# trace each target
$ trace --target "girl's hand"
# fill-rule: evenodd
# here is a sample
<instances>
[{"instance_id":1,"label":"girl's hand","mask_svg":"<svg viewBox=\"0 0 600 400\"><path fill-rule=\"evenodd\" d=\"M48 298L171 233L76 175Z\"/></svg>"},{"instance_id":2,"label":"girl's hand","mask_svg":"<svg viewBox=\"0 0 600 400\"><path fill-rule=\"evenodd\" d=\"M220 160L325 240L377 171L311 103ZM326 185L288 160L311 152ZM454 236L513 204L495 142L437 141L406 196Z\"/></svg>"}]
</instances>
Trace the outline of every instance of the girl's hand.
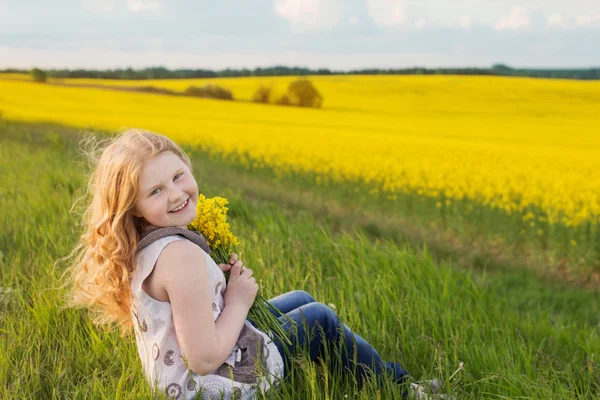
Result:
<instances>
[{"instance_id":1,"label":"girl's hand","mask_svg":"<svg viewBox=\"0 0 600 400\"><path fill-rule=\"evenodd\" d=\"M237 304L245 308L247 312L252 306L258 291L259 286L255 279L252 275L253 271L251 269L247 268L242 269L241 261L239 260L232 265L228 284L224 294L224 299L225 307L233 304Z\"/></svg>"},{"instance_id":2,"label":"girl's hand","mask_svg":"<svg viewBox=\"0 0 600 400\"><path fill-rule=\"evenodd\" d=\"M233 265L236 265L236 263L239 263L240 269L243 265L243 263L240 259L239 261L236 253L232 253L229 262L231 263L229 264L218 264L219 268L224 272L230 270Z\"/></svg>"}]
</instances>

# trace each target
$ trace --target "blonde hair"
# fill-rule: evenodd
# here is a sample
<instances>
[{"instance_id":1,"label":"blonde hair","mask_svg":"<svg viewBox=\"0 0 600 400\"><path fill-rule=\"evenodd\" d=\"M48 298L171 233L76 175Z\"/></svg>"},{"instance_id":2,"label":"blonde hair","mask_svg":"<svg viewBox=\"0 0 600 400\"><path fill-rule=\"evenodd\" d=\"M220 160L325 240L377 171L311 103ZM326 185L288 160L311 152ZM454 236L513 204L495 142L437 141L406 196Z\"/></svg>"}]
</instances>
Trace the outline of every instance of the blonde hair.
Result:
<instances>
[{"instance_id":1,"label":"blonde hair","mask_svg":"<svg viewBox=\"0 0 600 400\"><path fill-rule=\"evenodd\" d=\"M87 307L91 312L92 321L99 326L110 327L116 322L123 336L129 332L132 325L130 310L131 293L130 280L135 268L135 257L140 234L148 223L143 218L132 215L138 192L138 184L140 173L147 159L166 151L172 151L191 169L190 160L181 148L166 136L139 129L130 129L115 138L100 140L88 135L82 142L84 151L93 169L88 180L84 196L76 200L75 204L87 196L91 197L82 215L82 227L83 231L78 244L66 259L73 260L62 275L68 275L66 282L69 286L66 302L68 307Z\"/></svg>"}]
</instances>

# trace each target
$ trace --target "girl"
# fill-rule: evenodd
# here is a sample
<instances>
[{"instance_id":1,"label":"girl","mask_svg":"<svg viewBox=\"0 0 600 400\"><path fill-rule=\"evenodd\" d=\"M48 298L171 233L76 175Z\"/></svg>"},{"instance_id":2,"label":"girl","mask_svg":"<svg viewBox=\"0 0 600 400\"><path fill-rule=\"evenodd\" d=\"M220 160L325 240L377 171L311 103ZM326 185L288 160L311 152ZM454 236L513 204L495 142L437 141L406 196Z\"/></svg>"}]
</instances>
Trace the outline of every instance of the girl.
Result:
<instances>
[{"instance_id":1,"label":"girl","mask_svg":"<svg viewBox=\"0 0 600 400\"><path fill-rule=\"evenodd\" d=\"M152 387L157 387L169 397L178 399L201 398L251 399L275 385L290 371L292 357L302 350L308 351L311 360L332 359L334 364L349 369L361 379L372 372L379 380L388 374L396 383L405 383L409 374L396 362L383 362L375 349L338 319L334 311L303 291L292 291L274 298L269 302L295 322L295 327L283 317L279 318L293 345L276 336L272 339L254 326L246 317L259 288L252 273L235 254L231 254L230 265L216 264L185 227L195 218L199 191L188 156L173 142L165 136L141 130L130 130L104 145L88 184L91 201L84 215L84 232L74 253L76 260L68 269L73 290L69 298L71 305L85 305L95 312L91 315L97 324L118 323L124 336L133 329L145 376ZM411 384L408 389L417 394L423 392L424 386ZM340 357L330 357L336 343L342 348ZM230 269L230 279L226 286L223 272Z\"/></svg>"}]
</instances>

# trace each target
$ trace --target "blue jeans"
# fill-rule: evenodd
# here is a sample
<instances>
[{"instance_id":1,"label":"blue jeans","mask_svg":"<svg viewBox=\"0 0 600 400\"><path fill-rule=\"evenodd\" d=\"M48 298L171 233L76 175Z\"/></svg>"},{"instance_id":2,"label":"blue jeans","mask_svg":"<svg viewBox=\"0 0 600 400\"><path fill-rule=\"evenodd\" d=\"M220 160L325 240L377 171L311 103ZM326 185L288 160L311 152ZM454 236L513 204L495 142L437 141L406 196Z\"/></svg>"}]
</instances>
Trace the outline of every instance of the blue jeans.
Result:
<instances>
[{"instance_id":1,"label":"blue jeans","mask_svg":"<svg viewBox=\"0 0 600 400\"><path fill-rule=\"evenodd\" d=\"M313 362L318 358L325 360L326 353L333 363L332 367L337 368L340 357L334 355L341 352L341 365L356 374L360 386L362 386L362 377L373 372L380 382L382 377L387 373L396 383L403 384L408 380L409 374L397 362L384 362L374 348L361 337L340 321L334 310L322 303L316 301L309 293L295 289L267 301L296 323L297 329L293 327L291 323L282 316L271 310L279 319L291 342L292 346L275 336L274 341L284 361L284 374L287 375L291 366L292 356L299 354L303 348L310 353L310 358ZM343 344L339 339L343 330ZM353 358L356 351L356 364ZM333 349L340 349L341 344L341 351Z\"/></svg>"}]
</instances>

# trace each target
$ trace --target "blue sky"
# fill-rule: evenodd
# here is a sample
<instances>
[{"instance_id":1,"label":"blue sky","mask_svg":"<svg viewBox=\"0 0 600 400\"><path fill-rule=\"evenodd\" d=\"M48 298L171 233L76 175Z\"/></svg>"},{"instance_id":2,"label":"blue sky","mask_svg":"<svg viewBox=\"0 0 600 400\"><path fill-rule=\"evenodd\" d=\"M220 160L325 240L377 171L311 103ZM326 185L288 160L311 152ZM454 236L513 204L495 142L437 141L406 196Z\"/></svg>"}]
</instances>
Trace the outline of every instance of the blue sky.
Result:
<instances>
[{"instance_id":1,"label":"blue sky","mask_svg":"<svg viewBox=\"0 0 600 400\"><path fill-rule=\"evenodd\" d=\"M219 0L56 0L52 1L0 0L0 68L106 68L160 66L171 68L205 68L216 69L282 65L343 70L362 68L398 68L415 66L436 67L471 66L486 67L499 62L518 67L600 67L600 0Z\"/></svg>"}]
</instances>

